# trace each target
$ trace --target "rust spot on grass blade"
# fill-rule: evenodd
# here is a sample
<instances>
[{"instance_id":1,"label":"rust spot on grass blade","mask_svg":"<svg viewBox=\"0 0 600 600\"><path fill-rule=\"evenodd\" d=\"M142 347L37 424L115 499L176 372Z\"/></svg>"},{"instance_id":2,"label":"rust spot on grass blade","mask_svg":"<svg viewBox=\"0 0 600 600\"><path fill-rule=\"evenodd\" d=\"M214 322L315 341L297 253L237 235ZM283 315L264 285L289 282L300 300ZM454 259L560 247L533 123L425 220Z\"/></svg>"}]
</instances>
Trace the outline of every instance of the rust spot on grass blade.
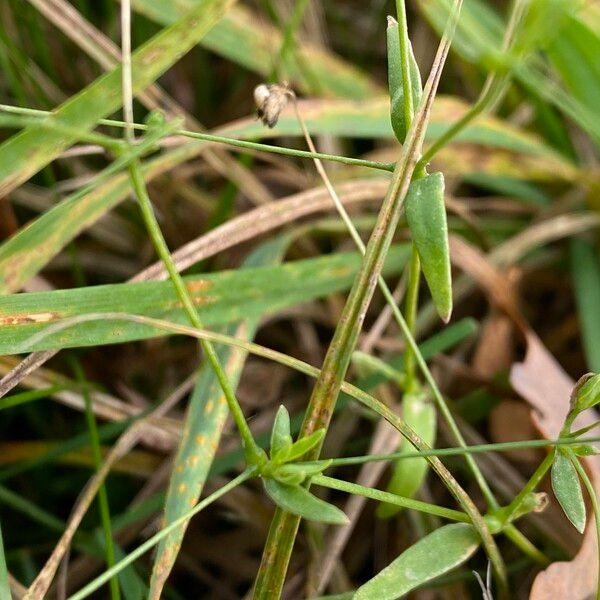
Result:
<instances>
[{"instance_id":1,"label":"rust spot on grass blade","mask_svg":"<svg viewBox=\"0 0 600 600\"><path fill-rule=\"evenodd\" d=\"M190 281L185 282L186 287L191 293L195 293L205 291L213 286L213 282L208 280L202 279Z\"/></svg>"},{"instance_id":2,"label":"rust spot on grass blade","mask_svg":"<svg viewBox=\"0 0 600 600\"><path fill-rule=\"evenodd\" d=\"M19 325L33 323L46 323L58 319L61 315L55 312L44 312L40 313L33 313L22 315L9 315L0 317L0 326Z\"/></svg>"}]
</instances>

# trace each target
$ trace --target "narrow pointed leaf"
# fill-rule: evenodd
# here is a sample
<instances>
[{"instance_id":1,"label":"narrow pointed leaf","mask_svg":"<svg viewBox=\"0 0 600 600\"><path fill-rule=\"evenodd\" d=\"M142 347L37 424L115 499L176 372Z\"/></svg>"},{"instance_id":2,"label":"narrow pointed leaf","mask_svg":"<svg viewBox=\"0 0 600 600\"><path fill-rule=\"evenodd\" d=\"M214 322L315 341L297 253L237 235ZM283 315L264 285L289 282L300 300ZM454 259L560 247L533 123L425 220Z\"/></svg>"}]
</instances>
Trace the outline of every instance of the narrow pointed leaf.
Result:
<instances>
[{"instance_id":1,"label":"narrow pointed leaf","mask_svg":"<svg viewBox=\"0 0 600 600\"><path fill-rule=\"evenodd\" d=\"M431 533L406 550L387 567L357 590L353 600L393 600L401 597L418 587L447 572L469 559L478 548L480 541L473 527L463 523L445 525Z\"/></svg>"},{"instance_id":2,"label":"narrow pointed leaf","mask_svg":"<svg viewBox=\"0 0 600 600\"><path fill-rule=\"evenodd\" d=\"M316 497L303 487L299 486L292 486L280 483L272 479L263 479L263 483L265 490L269 496L279 507L288 512L299 516L309 520L334 524L345 524L349 521L344 512L333 505L326 502Z\"/></svg>"},{"instance_id":3,"label":"narrow pointed leaf","mask_svg":"<svg viewBox=\"0 0 600 600\"><path fill-rule=\"evenodd\" d=\"M310 435L300 439L293 444L288 453L287 460L291 462L300 458L319 443L323 438L325 434L325 429L319 429Z\"/></svg>"},{"instance_id":4,"label":"narrow pointed leaf","mask_svg":"<svg viewBox=\"0 0 600 600\"><path fill-rule=\"evenodd\" d=\"M278 410L275 418L271 436L270 452L271 458L277 457L278 460L285 460L291 447L293 442L290 431L290 419L289 414L285 406L281 405Z\"/></svg>"},{"instance_id":5,"label":"narrow pointed leaf","mask_svg":"<svg viewBox=\"0 0 600 600\"><path fill-rule=\"evenodd\" d=\"M406 139L407 127L404 106L404 91L399 36L399 26L397 21L391 17L388 17L387 40L388 62L388 81L390 97L390 114L392 127L397 138L402 143ZM419 70L412 49L412 45L408 39L409 59L409 69L413 102L415 108L419 105L422 94L422 84Z\"/></svg>"},{"instance_id":6,"label":"narrow pointed leaf","mask_svg":"<svg viewBox=\"0 0 600 600\"><path fill-rule=\"evenodd\" d=\"M444 200L444 179L442 173L437 172L426 176L411 183L406 199L406 218L421 261L421 267L438 313L445 323L449 320L452 310L452 292L450 258L446 214Z\"/></svg>"},{"instance_id":7,"label":"narrow pointed leaf","mask_svg":"<svg viewBox=\"0 0 600 600\"><path fill-rule=\"evenodd\" d=\"M402 403L402 415L404 420L428 445L433 446L436 434L436 411L434 405L425 396L422 392L405 394ZM413 497L420 488L428 472L428 463L423 457L397 460L393 474L386 491L405 497ZM384 503L377 508L377 516L381 518L391 517L402 508L393 504ZM399 447L400 452L410 452L414 447L403 437Z\"/></svg>"},{"instance_id":8,"label":"narrow pointed leaf","mask_svg":"<svg viewBox=\"0 0 600 600\"><path fill-rule=\"evenodd\" d=\"M567 454L557 449L551 471L551 475L552 487L555 495L568 519L581 534L584 531L586 522L586 510L581 487L580 480L572 460L576 460L576 458L571 459Z\"/></svg>"}]
</instances>

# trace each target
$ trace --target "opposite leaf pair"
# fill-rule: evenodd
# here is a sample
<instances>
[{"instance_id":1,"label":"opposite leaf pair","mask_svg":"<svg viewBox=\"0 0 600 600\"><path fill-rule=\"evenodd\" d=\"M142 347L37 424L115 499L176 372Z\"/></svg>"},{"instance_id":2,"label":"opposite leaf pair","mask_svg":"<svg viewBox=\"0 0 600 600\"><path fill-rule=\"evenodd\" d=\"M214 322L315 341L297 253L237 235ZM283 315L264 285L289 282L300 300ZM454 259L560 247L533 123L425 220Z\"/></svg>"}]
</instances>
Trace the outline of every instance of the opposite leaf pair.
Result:
<instances>
[{"instance_id":1,"label":"opposite leaf pair","mask_svg":"<svg viewBox=\"0 0 600 600\"><path fill-rule=\"evenodd\" d=\"M286 511L310 520L334 524L345 524L349 521L343 511L311 494L303 485L307 479L323 471L329 464L321 462L317 465L294 462L320 443L326 433L324 429L319 430L308 436L293 442L290 431L290 417L284 406L280 406L275 419L271 435L270 459L261 469L264 489L274 503Z\"/></svg>"}]
</instances>

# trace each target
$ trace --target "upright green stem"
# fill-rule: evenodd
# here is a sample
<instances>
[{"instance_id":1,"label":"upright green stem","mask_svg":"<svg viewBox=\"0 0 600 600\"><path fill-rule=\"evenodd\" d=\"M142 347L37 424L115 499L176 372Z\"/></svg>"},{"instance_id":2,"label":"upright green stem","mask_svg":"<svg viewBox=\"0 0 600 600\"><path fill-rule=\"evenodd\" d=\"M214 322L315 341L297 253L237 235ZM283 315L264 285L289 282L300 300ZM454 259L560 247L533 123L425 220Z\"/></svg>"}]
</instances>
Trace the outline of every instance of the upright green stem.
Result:
<instances>
[{"instance_id":1,"label":"upright green stem","mask_svg":"<svg viewBox=\"0 0 600 600\"><path fill-rule=\"evenodd\" d=\"M415 324L418 305L418 300L420 276L420 262L418 253L414 242L411 247L411 255L405 304L406 325L413 335ZM406 373L405 391L408 393L414 392L416 387L415 368L414 354L412 349L409 344L405 351L404 357L405 375Z\"/></svg>"},{"instance_id":2,"label":"upright green stem","mask_svg":"<svg viewBox=\"0 0 600 600\"><path fill-rule=\"evenodd\" d=\"M86 421L89 433L93 459L95 470L99 471L103 460L99 436L88 385L80 364L74 357L70 357L72 369L84 400ZM98 504L104 536L107 568L115 566L116 560L112 531L109 502L105 484L103 483L98 490ZM115 575L108 581L112 600L119 600L120 592L118 579Z\"/></svg>"},{"instance_id":3,"label":"upright green stem","mask_svg":"<svg viewBox=\"0 0 600 600\"><path fill-rule=\"evenodd\" d=\"M417 170L426 167L427 163L434 157L436 153L458 135L470 122L499 101L506 90L511 77L510 73L505 73L495 70L488 75L478 99L470 110L436 140L426 151L417 166ZM503 41L502 49L505 53L510 50L514 43L519 25L523 16L527 9L530 0L514 0L509 20Z\"/></svg>"},{"instance_id":4,"label":"upright green stem","mask_svg":"<svg viewBox=\"0 0 600 600\"><path fill-rule=\"evenodd\" d=\"M516 497L512 501L507 508L505 517L507 522L511 521L514 514L518 512L521 506L525 500L537 487L550 468L553 462L556 450L554 449L548 453L544 460L538 467L526 484Z\"/></svg>"},{"instance_id":5,"label":"upright green stem","mask_svg":"<svg viewBox=\"0 0 600 600\"><path fill-rule=\"evenodd\" d=\"M133 186L147 230L151 238L155 248L167 271L182 305L192 325L198 329L202 328L202 323L189 293L174 263L159 226L156 220L151 202L148 195L144 179L138 162L134 161L130 166L130 172ZM258 445L254 439L228 379L220 363L216 352L212 344L205 340L201 340L200 344L205 355L211 365L220 384L236 425L239 430L248 464L262 464L266 459L265 453Z\"/></svg>"}]
</instances>

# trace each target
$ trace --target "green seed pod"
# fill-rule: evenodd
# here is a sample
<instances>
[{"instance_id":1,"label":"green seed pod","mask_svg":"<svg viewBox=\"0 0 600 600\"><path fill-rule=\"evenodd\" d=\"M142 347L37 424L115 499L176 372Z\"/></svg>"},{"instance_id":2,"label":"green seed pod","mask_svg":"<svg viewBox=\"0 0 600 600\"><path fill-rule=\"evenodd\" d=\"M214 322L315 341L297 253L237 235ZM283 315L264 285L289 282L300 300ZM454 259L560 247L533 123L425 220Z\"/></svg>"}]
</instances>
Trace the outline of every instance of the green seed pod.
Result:
<instances>
[{"instance_id":1,"label":"green seed pod","mask_svg":"<svg viewBox=\"0 0 600 600\"><path fill-rule=\"evenodd\" d=\"M388 57L388 80L391 105L390 113L392 126L398 140L403 143L406 137L407 127L404 105L404 96L403 75L400 50L399 27L398 22L392 17L388 15L387 41ZM408 41L409 59L409 69L411 84L411 90L414 110L420 104L422 93L422 86L420 74L409 39Z\"/></svg>"},{"instance_id":2,"label":"green seed pod","mask_svg":"<svg viewBox=\"0 0 600 600\"><path fill-rule=\"evenodd\" d=\"M435 408L422 392L405 394L402 403L402 412L403 420L428 444L433 446L436 435L436 413ZM386 491L405 497L412 497L420 488L426 476L428 469L428 464L425 458L409 458L397 460L394 470ZM377 509L377 516L381 518L388 518L400 511L401 507L383 502ZM410 452L415 449L406 439L402 439L399 448L400 452Z\"/></svg>"},{"instance_id":3,"label":"green seed pod","mask_svg":"<svg viewBox=\"0 0 600 600\"><path fill-rule=\"evenodd\" d=\"M450 259L447 224L444 200L444 179L442 173L436 172L412 182L408 191L405 202L405 208L407 221L412 237L420 258L422 270L438 313L444 322L449 322L452 310L452 292Z\"/></svg>"}]
</instances>

